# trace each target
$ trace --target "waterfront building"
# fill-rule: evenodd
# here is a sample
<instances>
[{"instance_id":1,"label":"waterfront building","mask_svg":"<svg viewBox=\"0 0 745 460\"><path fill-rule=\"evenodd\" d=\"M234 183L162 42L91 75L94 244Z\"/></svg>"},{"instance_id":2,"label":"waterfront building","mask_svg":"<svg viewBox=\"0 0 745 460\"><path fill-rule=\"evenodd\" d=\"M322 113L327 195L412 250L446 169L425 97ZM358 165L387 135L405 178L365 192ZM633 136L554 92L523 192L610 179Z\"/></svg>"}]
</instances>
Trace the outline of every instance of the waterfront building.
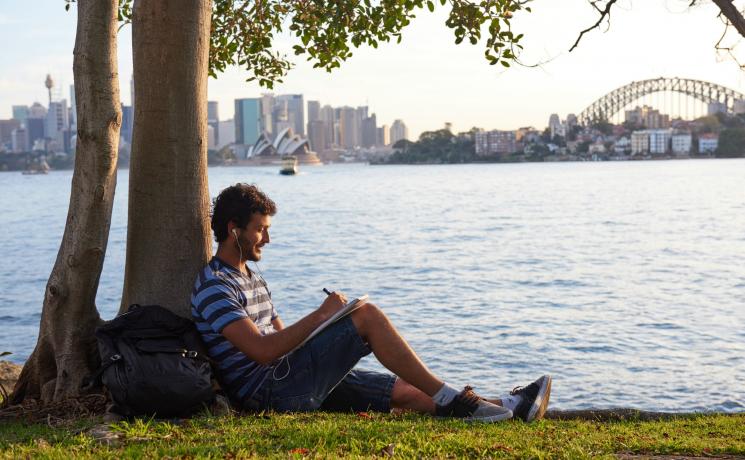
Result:
<instances>
[{"instance_id":1,"label":"waterfront building","mask_svg":"<svg viewBox=\"0 0 745 460\"><path fill-rule=\"evenodd\" d=\"M215 128L211 125L207 124L207 137L208 141L207 146L208 150L215 150L217 145L216 140L216 132Z\"/></svg>"},{"instance_id":2,"label":"waterfront building","mask_svg":"<svg viewBox=\"0 0 745 460\"><path fill-rule=\"evenodd\" d=\"M390 131L390 140L391 144L394 144L400 140L404 139L409 140L408 128L402 120L396 119L391 126Z\"/></svg>"},{"instance_id":3,"label":"waterfront building","mask_svg":"<svg viewBox=\"0 0 745 460\"><path fill-rule=\"evenodd\" d=\"M648 131L644 130L639 130L631 133L631 155L644 154L649 153L649 135Z\"/></svg>"},{"instance_id":4,"label":"waterfront building","mask_svg":"<svg viewBox=\"0 0 745 460\"><path fill-rule=\"evenodd\" d=\"M505 131L495 130L489 131L479 130L474 133L474 140L475 152L477 156L493 155L497 154L502 155L514 153L516 150L516 135L515 131Z\"/></svg>"},{"instance_id":5,"label":"waterfront building","mask_svg":"<svg viewBox=\"0 0 745 460\"><path fill-rule=\"evenodd\" d=\"M613 146L613 150L616 154L620 155L624 155L630 153L631 149L631 141L629 137L623 136L616 141Z\"/></svg>"},{"instance_id":6,"label":"waterfront building","mask_svg":"<svg viewBox=\"0 0 745 460\"><path fill-rule=\"evenodd\" d=\"M264 120L262 116L261 104L262 100L258 98L235 99L235 139L236 143L244 145L252 145L257 141L260 135L265 129Z\"/></svg>"},{"instance_id":7,"label":"waterfront building","mask_svg":"<svg viewBox=\"0 0 745 460\"><path fill-rule=\"evenodd\" d=\"M699 154L709 154L715 152L718 147L718 134L708 133L706 134L700 134L698 138L699 150Z\"/></svg>"},{"instance_id":8,"label":"waterfront building","mask_svg":"<svg viewBox=\"0 0 745 460\"><path fill-rule=\"evenodd\" d=\"M649 135L649 153L659 155L667 153L670 149L671 130L667 129L656 129L648 131Z\"/></svg>"},{"instance_id":9,"label":"waterfront building","mask_svg":"<svg viewBox=\"0 0 745 460\"><path fill-rule=\"evenodd\" d=\"M672 135L671 144L672 152L677 155L687 155L691 152L692 144L692 137L690 132L680 132Z\"/></svg>"}]
</instances>

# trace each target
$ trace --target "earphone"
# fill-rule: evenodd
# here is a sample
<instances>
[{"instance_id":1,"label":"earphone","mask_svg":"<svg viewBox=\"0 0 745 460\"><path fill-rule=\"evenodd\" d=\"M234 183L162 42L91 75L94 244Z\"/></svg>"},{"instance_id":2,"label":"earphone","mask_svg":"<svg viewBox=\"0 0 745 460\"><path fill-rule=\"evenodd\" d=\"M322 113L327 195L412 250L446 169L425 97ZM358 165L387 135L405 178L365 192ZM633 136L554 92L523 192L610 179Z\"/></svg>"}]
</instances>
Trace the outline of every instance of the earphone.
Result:
<instances>
[{"instance_id":1,"label":"earphone","mask_svg":"<svg viewBox=\"0 0 745 460\"><path fill-rule=\"evenodd\" d=\"M236 230L235 228L231 230L234 236L239 249L240 259L242 262L242 248L238 239L238 235Z\"/></svg>"}]
</instances>

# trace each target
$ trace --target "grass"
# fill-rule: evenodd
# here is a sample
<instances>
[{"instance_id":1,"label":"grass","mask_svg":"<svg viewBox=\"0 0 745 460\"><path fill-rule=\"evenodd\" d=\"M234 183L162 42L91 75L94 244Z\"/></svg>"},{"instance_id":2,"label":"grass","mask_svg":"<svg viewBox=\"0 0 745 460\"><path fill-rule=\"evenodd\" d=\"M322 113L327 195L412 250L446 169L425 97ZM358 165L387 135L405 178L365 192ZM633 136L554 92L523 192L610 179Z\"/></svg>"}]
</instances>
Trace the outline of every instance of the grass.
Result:
<instances>
[{"instance_id":1,"label":"grass","mask_svg":"<svg viewBox=\"0 0 745 460\"><path fill-rule=\"evenodd\" d=\"M139 419L110 425L110 431L118 438L110 445L97 441L91 429L101 421L96 419L79 420L67 426L54 428L44 424L0 423L0 458L201 458L277 457L282 458L319 457L323 458L387 456L386 451L398 458L490 457L499 458L582 458L613 457L617 454L670 454L700 456L725 455L745 455L745 415L706 415L655 422L637 421L607 422L545 420L529 424L514 421L489 425L471 424L449 420L440 420L414 415L312 413L259 416L202 416L180 422Z\"/></svg>"}]
</instances>

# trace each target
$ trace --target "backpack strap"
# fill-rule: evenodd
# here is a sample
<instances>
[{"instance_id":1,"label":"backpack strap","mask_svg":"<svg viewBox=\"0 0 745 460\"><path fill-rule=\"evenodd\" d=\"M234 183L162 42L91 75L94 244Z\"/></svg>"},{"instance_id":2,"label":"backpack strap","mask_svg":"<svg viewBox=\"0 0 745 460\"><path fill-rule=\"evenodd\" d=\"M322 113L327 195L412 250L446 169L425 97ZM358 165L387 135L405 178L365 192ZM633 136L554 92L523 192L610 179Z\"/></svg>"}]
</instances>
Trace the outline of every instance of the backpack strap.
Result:
<instances>
[{"instance_id":1,"label":"backpack strap","mask_svg":"<svg viewBox=\"0 0 745 460\"><path fill-rule=\"evenodd\" d=\"M109 367L122 359L122 356L118 354L114 354L106 361L102 363L98 370L91 375L84 378L81 384L81 390L86 391L90 390L95 386L100 386L102 382L101 383L101 378L105 370Z\"/></svg>"}]
</instances>

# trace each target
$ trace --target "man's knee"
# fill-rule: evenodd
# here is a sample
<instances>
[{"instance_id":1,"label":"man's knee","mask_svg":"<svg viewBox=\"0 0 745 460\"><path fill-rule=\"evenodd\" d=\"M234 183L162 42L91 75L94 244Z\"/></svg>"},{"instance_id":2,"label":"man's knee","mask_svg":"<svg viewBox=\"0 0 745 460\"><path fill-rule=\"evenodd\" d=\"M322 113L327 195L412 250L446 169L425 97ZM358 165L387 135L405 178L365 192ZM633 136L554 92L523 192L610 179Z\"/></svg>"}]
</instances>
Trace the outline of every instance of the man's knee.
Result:
<instances>
[{"instance_id":1,"label":"man's knee","mask_svg":"<svg viewBox=\"0 0 745 460\"><path fill-rule=\"evenodd\" d=\"M387 321L387 319L383 312L375 305L371 303L365 303L354 311L351 315L356 327L361 331L365 331L368 324L378 324L382 321Z\"/></svg>"}]
</instances>

